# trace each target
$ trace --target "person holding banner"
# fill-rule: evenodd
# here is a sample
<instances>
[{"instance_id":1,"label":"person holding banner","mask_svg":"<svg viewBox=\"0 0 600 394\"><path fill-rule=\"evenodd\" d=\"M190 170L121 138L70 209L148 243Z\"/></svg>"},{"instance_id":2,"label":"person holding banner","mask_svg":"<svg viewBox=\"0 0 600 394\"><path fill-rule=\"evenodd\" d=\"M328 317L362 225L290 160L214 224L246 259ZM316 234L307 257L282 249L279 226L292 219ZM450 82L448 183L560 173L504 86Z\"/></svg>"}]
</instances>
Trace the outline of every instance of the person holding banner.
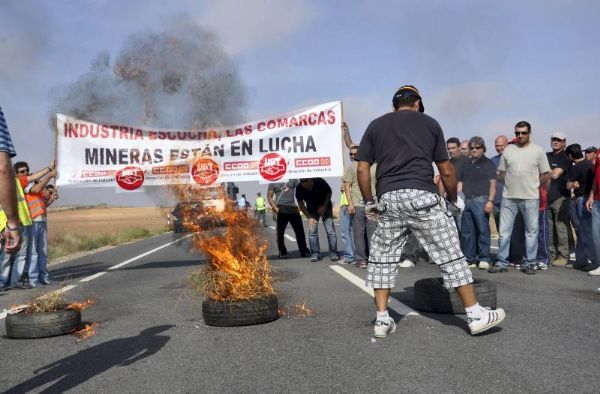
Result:
<instances>
[{"instance_id":1,"label":"person holding banner","mask_svg":"<svg viewBox=\"0 0 600 394\"><path fill-rule=\"evenodd\" d=\"M413 232L419 242L438 266L446 289L455 288L465 308L472 336L488 330L504 320L505 312L500 308L493 310L480 306L476 298L471 271L461 250L457 228L445 204L453 205L462 210L465 204L457 196L457 182L454 168L449 159L442 129L436 120L424 114L424 106L419 92L414 86L406 85L397 90L392 99L394 111L371 121L359 144L357 173L359 186L365 203L365 211L368 216L377 219L377 226L371 241L366 284L374 289L377 313L374 328L375 337L382 338L394 333L397 328L387 309L390 292L394 285L403 251L409 232ZM448 201L444 204L433 181L434 177L432 162L437 164ZM370 167L377 162L377 200L373 197Z\"/></svg>"},{"instance_id":2,"label":"person holding banner","mask_svg":"<svg viewBox=\"0 0 600 394\"><path fill-rule=\"evenodd\" d=\"M13 253L18 250L21 238L19 228L19 222L17 206L16 187L14 180L14 171L11 162L11 158L17 155L1 108L0 106L0 205L3 209L6 216L6 225L0 228L0 262L6 253Z\"/></svg>"},{"instance_id":3,"label":"person holding banner","mask_svg":"<svg viewBox=\"0 0 600 394\"><path fill-rule=\"evenodd\" d=\"M337 239L333 219L333 215L331 198L332 192L331 188L325 180L321 178L302 178L295 194L300 209L308 219L309 243L311 256L310 261L315 262L319 260L320 256L320 246L318 232L318 223L320 218L327 234L329 250L329 256L331 261L339 261L339 256L337 250Z\"/></svg>"}]
</instances>

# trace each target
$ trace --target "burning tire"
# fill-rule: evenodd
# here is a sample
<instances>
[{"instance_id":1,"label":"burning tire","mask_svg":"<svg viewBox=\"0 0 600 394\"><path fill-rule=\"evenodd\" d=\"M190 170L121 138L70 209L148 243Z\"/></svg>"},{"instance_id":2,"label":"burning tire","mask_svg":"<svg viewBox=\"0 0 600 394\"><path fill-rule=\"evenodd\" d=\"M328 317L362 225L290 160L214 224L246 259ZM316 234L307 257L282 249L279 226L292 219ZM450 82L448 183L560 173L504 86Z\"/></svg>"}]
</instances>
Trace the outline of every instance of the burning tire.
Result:
<instances>
[{"instance_id":1,"label":"burning tire","mask_svg":"<svg viewBox=\"0 0 600 394\"><path fill-rule=\"evenodd\" d=\"M465 314L465 310L459 297L455 290L448 290L443 286L443 282L441 278L427 278L416 281L414 285L414 296L415 308L425 312L445 314ZM474 279L474 286L478 302L483 306L497 308L497 302L496 285L489 281L482 279Z\"/></svg>"},{"instance_id":2,"label":"burning tire","mask_svg":"<svg viewBox=\"0 0 600 394\"><path fill-rule=\"evenodd\" d=\"M276 320L278 316L278 301L276 295L271 295L261 298L248 300L232 301L223 301L207 300L203 302L202 307L203 318L206 325L224 327L252 325L266 323Z\"/></svg>"},{"instance_id":3,"label":"burning tire","mask_svg":"<svg viewBox=\"0 0 600 394\"><path fill-rule=\"evenodd\" d=\"M5 322L6 334L9 338L22 339L41 338L60 335L72 332L78 328L81 323L81 314L78 310L66 309L60 311L50 312L22 313L8 314Z\"/></svg>"}]
</instances>

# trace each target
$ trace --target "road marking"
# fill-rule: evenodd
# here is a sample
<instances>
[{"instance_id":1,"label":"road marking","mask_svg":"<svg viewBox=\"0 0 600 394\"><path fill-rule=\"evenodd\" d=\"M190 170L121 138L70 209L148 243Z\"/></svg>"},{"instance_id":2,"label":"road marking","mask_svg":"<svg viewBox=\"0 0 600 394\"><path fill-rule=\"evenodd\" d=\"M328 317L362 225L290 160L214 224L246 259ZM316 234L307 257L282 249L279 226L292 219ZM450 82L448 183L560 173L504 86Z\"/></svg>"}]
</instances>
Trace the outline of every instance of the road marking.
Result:
<instances>
[{"instance_id":1,"label":"road marking","mask_svg":"<svg viewBox=\"0 0 600 394\"><path fill-rule=\"evenodd\" d=\"M140 259L149 255L156 252L157 251L188 238L192 236L193 236L193 234L189 234L187 235L182 237L176 240L160 246L151 250L141 254L132 258L115 265L108 268L108 270L114 270L122 267L130 263Z\"/></svg>"},{"instance_id":2,"label":"road marking","mask_svg":"<svg viewBox=\"0 0 600 394\"><path fill-rule=\"evenodd\" d=\"M338 265L332 265L328 267L330 268L371 296L374 297L374 290L365 286L365 280L350 272L342 267ZM392 297L389 298L388 305L389 309L393 310L397 313L401 315L408 316L420 316L420 314L411 308Z\"/></svg>"},{"instance_id":3,"label":"road marking","mask_svg":"<svg viewBox=\"0 0 600 394\"><path fill-rule=\"evenodd\" d=\"M277 228L275 226L271 226L271 225L268 227L274 230Z\"/></svg>"},{"instance_id":4,"label":"road marking","mask_svg":"<svg viewBox=\"0 0 600 394\"><path fill-rule=\"evenodd\" d=\"M296 240L297 239L287 234L284 234L284 237L291 241L295 242Z\"/></svg>"},{"instance_id":5,"label":"road marking","mask_svg":"<svg viewBox=\"0 0 600 394\"><path fill-rule=\"evenodd\" d=\"M0 313L0 320L6 318L7 314L10 313L15 313L19 312L24 309L29 305L27 304L24 304L20 305L14 306L9 309L5 309L1 312ZM42 299L57 293L64 293L78 286L76 285L69 285L44 295L36 298L38 299Z\"/></svg>"},{"instance_id":6,"label":"road marking","mask_svg":"<svg viewBox=\"0 0 600 394\"><path fill-rule=\"evenodd\" d=\"M89 276L80 280L80 282L87 282L95 279L107 273L107 271L103 271Z\"/></svg>"}]
</instances>

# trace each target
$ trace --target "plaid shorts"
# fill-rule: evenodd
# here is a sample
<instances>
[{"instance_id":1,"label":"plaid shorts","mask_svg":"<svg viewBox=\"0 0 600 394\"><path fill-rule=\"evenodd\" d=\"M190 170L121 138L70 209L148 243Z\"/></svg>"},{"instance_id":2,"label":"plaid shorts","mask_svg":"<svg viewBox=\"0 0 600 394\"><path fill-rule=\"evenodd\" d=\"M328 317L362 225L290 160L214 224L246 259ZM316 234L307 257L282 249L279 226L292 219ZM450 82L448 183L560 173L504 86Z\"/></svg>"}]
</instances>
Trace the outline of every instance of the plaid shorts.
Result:
<instances>
[{"instance_id":1,"label":"plaid shorts","mask_svg":"<svg viewBox=\"0 0 600 394\"><path fill-rule=\"evenodd\" d=\"M421 246L426 250L430 257L439 267L444 284L448 288L460 287L473 282L472 275L461 249L457 228L451 213L441 206L439 195L427 191L411 189L401 189L385 193L381 196L380 203L383 208L379 216L376 229L371 239L366 285L373 288L393 288L404 246L408 240L409 232L413 233Z\"/></svg>"}]
</instances>

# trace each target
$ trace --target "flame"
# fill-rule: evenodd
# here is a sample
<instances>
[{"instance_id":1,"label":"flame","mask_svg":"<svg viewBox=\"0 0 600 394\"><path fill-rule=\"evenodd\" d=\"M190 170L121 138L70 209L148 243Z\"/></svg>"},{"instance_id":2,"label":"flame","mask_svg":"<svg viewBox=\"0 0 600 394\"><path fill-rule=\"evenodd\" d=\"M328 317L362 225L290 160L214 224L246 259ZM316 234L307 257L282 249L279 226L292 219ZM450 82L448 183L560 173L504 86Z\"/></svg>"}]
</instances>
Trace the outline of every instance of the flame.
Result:
<instances>
[{"instance_id":1,"label":"flame","mask_svg":"<svg viewBox=\"0 0 600 394\"><path fill-rule=\"evenodd\" d=\"M76 310L80 312L85 309L95 304L95 301L91 299L87 299L86 301L82 302L74 302L66 306L65 309L71 309Z\"/></svg>"},{"instance_id":2,"label":"flame","mask_svg":"<svg viewBox=\"0 0 600 394\"><path fill-rule=\"evenodd\" d=\"M289 306L285 305L285 306L283 305L278 308L278 316L281 317L285 317L289 319L290 317L290 310Z\"/></svg>"},{"instance_id":3,"label":"flame","mask_svg":"<svg viewBox=\"0 0 600 394\"><path fill-rule=\"evenodd\" d=\"M217 301L234 300L243 300L263 297L273 293L270 265L265 253L268 244L258 237L256 220L243 211L238 210L234 201L228 199L224 187L220 185L212 188L194 188L187 186L178 188L180 201L196 201L200 203L183 209L182 214L183 222L187 229L195 233L193 241L194 248L207 256L207 263L202 272L202 291L206 297ZM224 225L224 228L210 228L217 225Z\"/></svg>"},{"instance_id":4,"label":"flame","mask_svg":"<svg viewBox=\"0 0 600 394\"><path fill-rule=\"evenodd\" d=\"M297 304L296 307L296 314L297 316L308 317L313 316L315 315L315 311L308 306L306 301L302 304Z\"/></svg>"},{"instance_id":5,"label":"flame","mask_svg":"<svg viewBox=\"0 0 600 394\"><path fill-rule=\"evenodd\" d=\"M96 328L99 324L96 322L91 322L93 323L87 324L82 328L73 332L72 334L78 337L78 341L79 341L92 337L96 332Z\"/></svg>"}]
</instances>

